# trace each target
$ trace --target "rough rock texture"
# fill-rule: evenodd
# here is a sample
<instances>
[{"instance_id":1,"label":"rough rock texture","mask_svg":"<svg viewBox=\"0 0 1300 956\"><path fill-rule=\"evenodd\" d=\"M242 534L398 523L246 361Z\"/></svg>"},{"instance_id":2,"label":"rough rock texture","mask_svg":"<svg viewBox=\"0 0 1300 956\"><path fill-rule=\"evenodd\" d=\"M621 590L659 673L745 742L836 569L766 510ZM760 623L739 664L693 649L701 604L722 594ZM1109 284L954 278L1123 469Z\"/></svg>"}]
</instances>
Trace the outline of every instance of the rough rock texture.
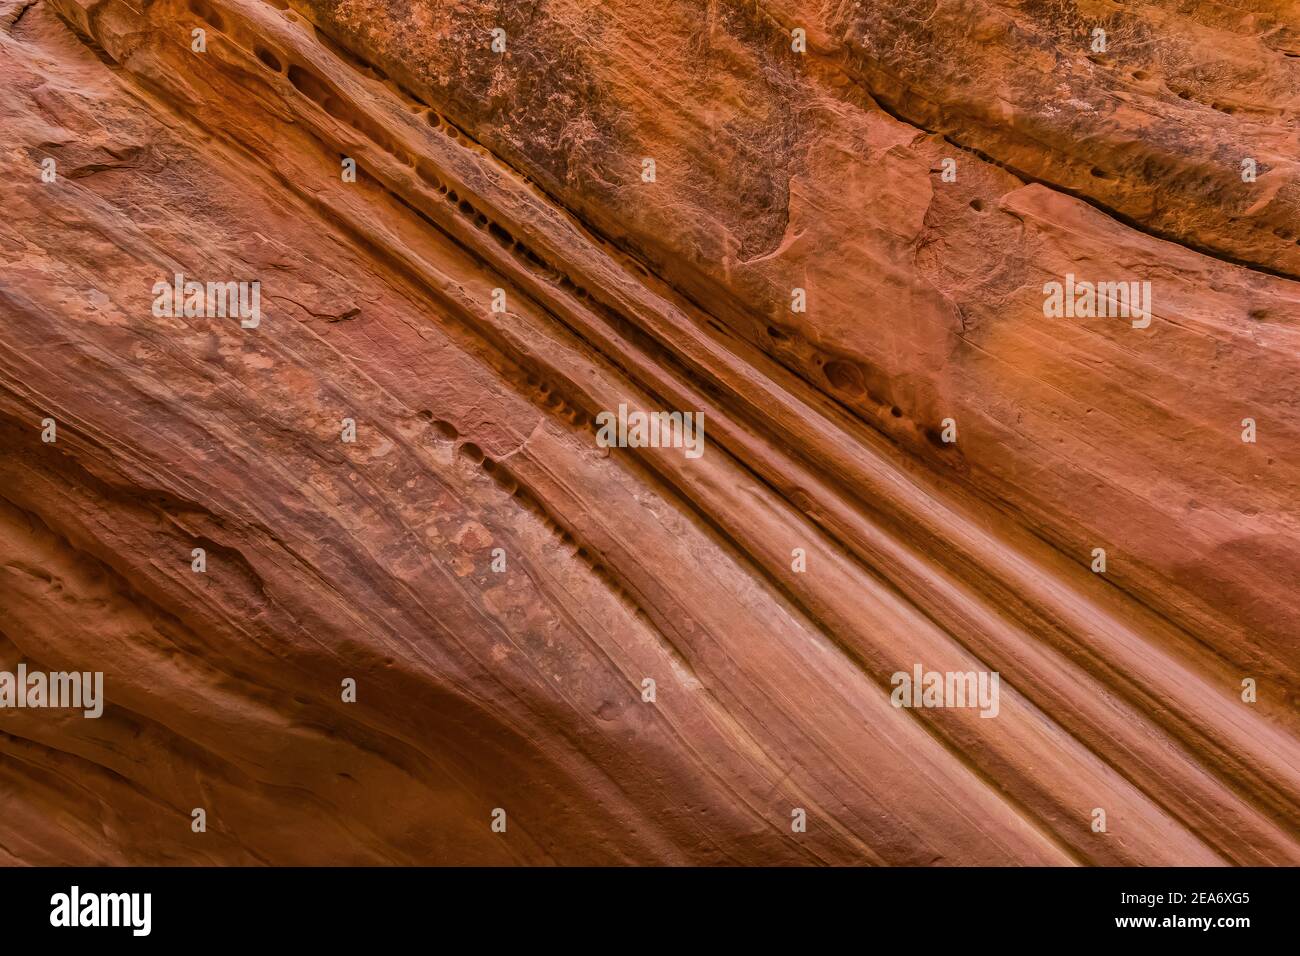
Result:
<instances>
[{"instance_id":1,"label":"rough rock texture","mask_svg":"<svg viewBox=\"0 0 1300 956\"><path fill-rule=\"evenodd\" d=\"M8 863L463 863L1300 864L1300 425L1300 12L1294 3L1040 0L465 2L422 0L0 0L0 668L104 671L107 708L97 721L66 710L0 709L0 861ZM705 411L706 453L599 447L594 416L619 407ZM261 282L262 320L153 315L154 284L179 272L197 280ZM1044 284L1065 278L1152 283L1152 320L1044 316ZM925 670L999 672L1000 710L893 707L891 674Z\"/></svg>"}]
</instances>

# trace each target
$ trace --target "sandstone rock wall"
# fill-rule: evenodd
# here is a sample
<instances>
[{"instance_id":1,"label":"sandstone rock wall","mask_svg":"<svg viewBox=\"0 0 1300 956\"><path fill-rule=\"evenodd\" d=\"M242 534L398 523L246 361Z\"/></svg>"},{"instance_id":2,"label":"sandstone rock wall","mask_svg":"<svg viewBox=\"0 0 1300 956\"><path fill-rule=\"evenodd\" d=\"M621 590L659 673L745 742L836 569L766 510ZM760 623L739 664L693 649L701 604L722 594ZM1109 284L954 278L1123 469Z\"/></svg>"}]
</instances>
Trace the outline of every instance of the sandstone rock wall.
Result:
<instances>
[{"instance_id":1,"label":"sandstone rock wall","mask_svg":"<svg viewBox=\"0 0 1300 956\"><path fill-rule=\"evenodd\" d=\"M0 665L105 672L105 716L0 709L0 860L9 863L370 863L1293 864L1300 860L1298 367L1300 363L1300 11L1288 3L844 2L496 3L372 0L6 0L0 4L0 140L7 172L0 225ZM596 418L617 407L704 411L706 450L601 448ZM892 674L925 670L1000 674L999 713L891 705ZM261 283L261 319L154 314L155 284L175 276ZM1151 283L1150 318L1045 315L1044 285L1066 280Z\"/></svg>"}]
</instances>

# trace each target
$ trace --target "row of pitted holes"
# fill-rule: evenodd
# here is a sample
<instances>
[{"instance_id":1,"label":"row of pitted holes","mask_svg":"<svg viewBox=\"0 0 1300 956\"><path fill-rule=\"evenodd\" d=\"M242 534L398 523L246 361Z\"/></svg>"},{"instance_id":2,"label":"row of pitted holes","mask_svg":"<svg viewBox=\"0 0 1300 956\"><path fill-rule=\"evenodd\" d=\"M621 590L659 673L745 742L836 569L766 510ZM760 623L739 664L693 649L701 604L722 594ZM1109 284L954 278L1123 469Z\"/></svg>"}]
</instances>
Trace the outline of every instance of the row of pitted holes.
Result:
<instances>
[{"instance_id":1,"label":"row of pitted holes","mask_svg":"<svg viewBox=\"0 0 1300 956\"><path fill-rule=\"evenodd\" d=\"M1193 94L1189 89L1176 87L1162 80L1158 80L1163 87L1183 100L1188 101L1193 99ZM1239 108L1230 104L1212 101L1207 104L1213 110L1230 115L1237 113ZM1110 57L1104 54L1094 54L1088 54L1087 59L1095 64L1108 67L1113 66ZM1139 68L1126 71L1130 78L1142 82L1150 79L1150 72ZM1297 55L1282 50L1284 56L1291 57Z\"/></svg>"},{"instance_id":2,"label":"row of pitted holes","mask_svg":"<svg viewBox=\"0 0 1300 956\"><path fill-rule=\"evenodd\" d=\"M576 540L574 535L553 516L539 498L505 464L486 455L477 443L462 440L454 424L434 417L430 410L418 412L418 417L431 424L437 440L453 444L456 455L474 464L503 492L536 517L542 525L556 537L569 554L581 562L638 617L647 618L644 611L610 568ZM580 425L586 424L586 415L572 408L545 383L530 375L525 381L546 399L545 403L563 412L567 410L569 419Z\"/></svg>"}]
</instances>

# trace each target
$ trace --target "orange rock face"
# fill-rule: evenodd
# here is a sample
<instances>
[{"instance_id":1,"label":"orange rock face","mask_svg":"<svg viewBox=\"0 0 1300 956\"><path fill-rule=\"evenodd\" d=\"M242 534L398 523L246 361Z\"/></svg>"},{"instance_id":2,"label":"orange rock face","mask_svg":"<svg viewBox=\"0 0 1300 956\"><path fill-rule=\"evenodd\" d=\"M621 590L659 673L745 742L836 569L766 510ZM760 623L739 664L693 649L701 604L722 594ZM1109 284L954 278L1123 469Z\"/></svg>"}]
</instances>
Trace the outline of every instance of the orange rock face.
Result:
<instances>
[{"instance_id":1,"label":"orange rock face","mask_svg":"<svg viewBox=\"0 0 1300 956\"><path fill-rule=\"evenodd\" d=\"M1028 0L488 3L483 0L0 0L0 641L0 862L11 864L1300 864L1300 452L1300 14L1293 3ZM102 715L34 694L22 674L103 674Z\"/></svg>"}]
</instances>

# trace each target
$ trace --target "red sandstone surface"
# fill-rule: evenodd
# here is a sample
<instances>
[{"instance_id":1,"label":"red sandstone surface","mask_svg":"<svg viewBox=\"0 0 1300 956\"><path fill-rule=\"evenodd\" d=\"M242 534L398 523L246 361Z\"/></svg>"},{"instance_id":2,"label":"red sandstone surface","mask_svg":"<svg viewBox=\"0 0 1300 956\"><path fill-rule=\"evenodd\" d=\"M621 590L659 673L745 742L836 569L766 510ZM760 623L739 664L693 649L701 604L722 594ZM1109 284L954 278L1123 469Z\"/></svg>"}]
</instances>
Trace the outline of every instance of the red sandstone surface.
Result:
<instances>
[{"instance_id":1,"label":"red sandstone surface","mask_svg":"<svg viewBox=\"0 0 1300 956\"><path fill-rule=\"evenodd\" d=\"M1300 862L1300 424L1300 6L1280 0L1228 4L1166 0L664 0L536 0L0 0L0 669L104 672L103 717L57 708L0 708L0 864L1295 864ZM704 412L704 450L602 447L597 418L618 408ZM996 717L963 706L895 707L893 674L928 671L1000 675ZM1150 316L1047 315L1045 286L1066 280L1150 283ZM201 282L259 282L260 322L154 308L176 273Z\"/></svg>"}]
</instances>

